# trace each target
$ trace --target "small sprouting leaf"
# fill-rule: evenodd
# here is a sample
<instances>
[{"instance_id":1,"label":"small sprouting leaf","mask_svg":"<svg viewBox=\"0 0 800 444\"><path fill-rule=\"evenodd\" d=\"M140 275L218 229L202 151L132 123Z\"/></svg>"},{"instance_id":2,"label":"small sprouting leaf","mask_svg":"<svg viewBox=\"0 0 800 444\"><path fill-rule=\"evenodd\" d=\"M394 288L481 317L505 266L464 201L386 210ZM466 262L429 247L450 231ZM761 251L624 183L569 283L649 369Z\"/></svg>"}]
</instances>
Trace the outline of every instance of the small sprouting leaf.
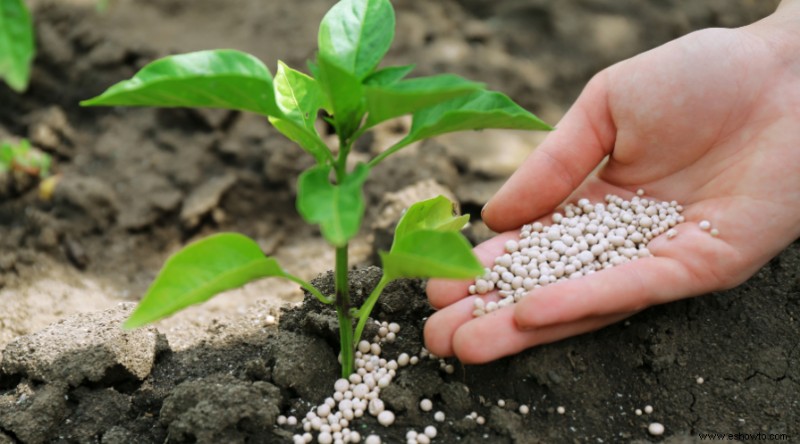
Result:
<instances>
[{"instance_id":1,"label":"small sprouting leaf","mask_svg":"<svg viewBox=\"0 0 800 444\"><path fill-rule=\"evenodd\" d=\"M274 259L265 256L256 242L242 235L234 233L223 233L210 236L191 244L170 257L137 307L124 325L125 328L135 328L168 316L188 306L202 302L221 292L239 287L256 279L273 276L284 276L285 273Z\"/></svg>"},{"instance_id":2,"label":"small sprouting leaf","mask_svg":"<svg viewBox=\"0 0 800 444\"><path fill-rule=\"evenodd\" d=\"M373 73L366 78L363 83L366 85L377 86L384 86L393 84L401 80L415 68L415 65L405 65L403 66L392 66L381 69Z\"/></svg>"},{"instance_id":3,"label":"small sprouting leaf","mask_svg":"<svg viewBox=\"0 0 800 444\"><path fill-rule=\"evenodd\" d=\"M318 163L323 163L332 157L327 147L316 131L315 125L318 109L330 107L325 105L326 99L318 82L312 78L280 62L274 81L276 104L285 117L268 117L273 126L291 140L298 144L314 156Z\"/></svg>"},{"instance_id":4,"label":"small sprouting leaf","mask_svg":"<svg viewBox=\"0 0 800 444\"><path fill-rule=\"evenodd\" d=\"M384 273L389 279L406 278L439 278L462 279L473 278L483 273L483 268L473 253L470 243L459 232L430 230L417 230L406 234L396 239L390 252L380 252Z\"/></svg>"},{"instance_id":5,"label":"small sprouting leaf","mask_svg":"<svg viewBox=\"0 0 800 444\"><path fill-rule=\"evenodd\" d=\"M353 75L361 81L375 69L388 50L394 37L395 17L393 8L389 0L341 0L330 9L321 22L318 37L318 43L320 55L327 58Z\"/></svg>"},{"instance_id":6,"label":"small sprouting leaf","mask_svg":"<svg viewBox=\"0 0 800 444\"><path fill-rule=\"evenodd\" d=\"M395 239L399 239L411 232L421 230L452 231L459 231L465 227L469 220L469 215L454 216L454 205L450 200L441 195L434 198L418 202L410 206L403 215L397 225L394 235Z\"/></svg>"},{"instance_id":7,"label":"small sprouting leaf","mask_svg":"<svg viewBox=\"0 0 800 444\"><path fill-rule=\"evenodd\" d=\"M484 84L470 81L455 75L446 74L409 79L382 86L365 86L365 92L368 116L366 125L369 127L386 120L403 115L413 113L460 96L465 95L484 88Z\"/></svg>"},{"instance_id":8,"label":"small sprouting leaf","mask_svg":"<svg viewBox=\"0 0 800 444\"><path fill-rule=\"evenodd\" d=\"M551 130L551 127L501 93L492 91L482 90L468 95L459 97L419 111L413 115L412 126L407 136L369 163L371 167L389 155L414 142L446 133L466 130L497 129L542 130Z\"/></svg>"},{"instance_id":9,"label":"small sprouting leaf","mask_svg":"<svg viewBox=\"0 0 800 444\"><path fill-rule=\"evenodd\" d=\"M149 106L172 107L200 107L219 108L249 111L269 116L282 116L275 100L272 77L266 66L254 56L236 50L208 50L166 57L150 63L140 70L133 78L115 84L99 96L80 102L84 106Z\"/></svg>"},{"instance_id":10,"label":"small sprouting leaf","mask_svg":"<svg viewBox=\"0 0 800 444\"><path fill-rule=\"evenodd\" d=\"M298 181L297 200L297 209L307 222L320 225L323 236L333 245L339 247L346 245L347 241L357 234L364 213L365 205L362 190L363 185L369 173L369 168L363 164L359 164L340 184L333 184L330 180L331 167L327 165L318 165L302 173Z\"/></svg>"},{"instance_id":11,"label":"small sprouting leaf","mask_svg":"<svg viewBox=\"0 0 800 444\"><path fill-rule=\"evenodd\" d=\"M406 211L395 229L394 241L390 252L380 252L385 273L390 279L403 278L470 278L480 275L483 269L473 252L469 243L459 231L468 223L469 215L453 216L453 203L442 195L434 198L415 203Z\"/></svg>"},{"instance_id":12,"label":"small sprouting leaf","mask_svg":"<svg viewBox=\"0 0 800 444\"><path fill-rule=\"evenodd\" d=\"M366 109L363 87L360 81L353 75L338 65L319 54L317 59L318 75L317 79L320 84L330 106L330 110L333 115L333 121L338 135L342 138L348 138L358 129Z\"/></svg>"},{"instance_id":13,"label":"small sprouting leaf","mask_svg":"<svg viewBox=\"0 0 800 444\"><path fill-rule=\"evenodd\" d=\"M11 88L18 92L22 92L27 88L30 76L30 67L35 53L33 25L30 14L23 0L0 0L0 78L4 79Z\"/></svg>"},{"instance_id":14,"label":"small sprouting leaf","mask_svg":"<svg viewBox=\"0 0 800 444\"><path fill-rule=\"evenodd\" d=\"M328 148L320 138L316 132L311 132L307 129L292 121L275 117L268 117L270 123L285 136L299 145L308 152L316 159L317 163L323 163L327 160L332 159L332 155Z\"/></svg>"},{"instance_id":15,"label":"small sprouting leaf","mask_svg":"<svg viewBox=\"0 0 800 444\"><path fill-rule=\"evenodd\" d=\"M277 70L274 80L276 103L286 119L290 120L316 134L314 124L316 120L318 110L325 107L325 96L317 81L303 73L291 68L279 61Z\"/></svg>"}]
</instances>

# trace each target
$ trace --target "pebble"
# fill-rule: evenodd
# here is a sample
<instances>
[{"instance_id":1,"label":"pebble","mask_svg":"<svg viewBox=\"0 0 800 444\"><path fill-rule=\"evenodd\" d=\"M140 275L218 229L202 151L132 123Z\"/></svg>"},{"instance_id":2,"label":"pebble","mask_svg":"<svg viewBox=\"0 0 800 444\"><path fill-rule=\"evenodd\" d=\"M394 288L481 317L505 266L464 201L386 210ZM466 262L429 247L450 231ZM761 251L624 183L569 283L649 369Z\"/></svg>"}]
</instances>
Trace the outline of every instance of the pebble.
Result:
<instances>
[{"instance_id":1,"label":"pebble","mask_svg":"<svg viewBox=\"0 0 800 444\"><path fill-rule=\"evenodd\" d=\"M655 436L659 436L663 434L665 432L665 428L663 424L656 422L652 422L654 423L650 423L648 427L648 431L651 435Z\"/></svg>"},{"instance_id":2,"label":"pebble","mask_svg":"<svg viewBox=\"0 0 800 444\"><path fill-rule=\"evenodd\" d=\"M378 414L377 419L380 424L387 427L393 424L395 420L395 416L394 413L388 410L384 410Z\"/></svg>"},{"instance_id":3,"label":"pebble","mask_svg":"<svg viewBox=\"0 0 800 444\"><path fill-rule=\"evenodd\" d=\"M433 405L431 400L429 399L422 399L419 405L421 410L427 412L431 410L432 410Z\"/></svg>"}]
</instances>

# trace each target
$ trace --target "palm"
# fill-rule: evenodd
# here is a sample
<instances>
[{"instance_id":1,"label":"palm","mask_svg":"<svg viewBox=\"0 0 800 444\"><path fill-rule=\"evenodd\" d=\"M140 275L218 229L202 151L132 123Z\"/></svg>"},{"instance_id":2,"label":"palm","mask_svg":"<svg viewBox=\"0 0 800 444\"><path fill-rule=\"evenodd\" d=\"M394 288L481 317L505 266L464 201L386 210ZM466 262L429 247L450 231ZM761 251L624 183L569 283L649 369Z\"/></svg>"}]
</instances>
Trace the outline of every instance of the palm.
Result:
<instances>
[{"instance_id":1,"label":"palm","mask_svg":"<svg viewBox=\"0 0 800 444\"><path fill-rule=\"evenodd\" d=\"M655 238L648 247L655 256L596 274L539 289L517 305L477 319L471 317L472 298L465 298L467 283L431 281L428 292L434 306L447 307L434 315L426 327L426 343L439 355L457 354L465 362L481 362L610 324L648 306L738 285L800 234L800 135L796 129L800 116L800 70L775 58L765 42L742 30L707 30L691 35L617 65L597 76L555 131L509 181L488 206L484 219L494 230L508 231L534 219L546 218L560 203L585 196L596 202L609 192L625 197L641 187L653 198L682 202L687 222L677 227L679 234L675 239ZM502 250L504 241L517 235L511 230L476 248L477 255L488 265ZM698 228L697 221L708 219L721 234L716 239ZM587 179L587 175L605 158L605 164Z\"/></svg>"}]
</instances>

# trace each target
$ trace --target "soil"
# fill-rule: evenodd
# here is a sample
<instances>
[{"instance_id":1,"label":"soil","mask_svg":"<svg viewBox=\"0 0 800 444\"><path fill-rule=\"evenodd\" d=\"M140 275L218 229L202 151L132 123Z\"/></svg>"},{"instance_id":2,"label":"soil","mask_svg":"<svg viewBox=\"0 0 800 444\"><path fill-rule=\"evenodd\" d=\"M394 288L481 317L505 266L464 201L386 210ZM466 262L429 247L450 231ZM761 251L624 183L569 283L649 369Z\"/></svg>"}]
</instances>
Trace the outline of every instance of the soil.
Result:
<instances>
[{"instance_id":1,"label":"soil","mask_svg":"<svg viewBox=\"0 0 800 444\"><path fill-rule=\"evenodd\" d=\"M0 85L0 139L27 138L54 157L59 180L51 199L41 199L35 185L15 188L0 197L0 443L77 442L290 442L293 429L273 426L279 413L300 415L329 396L338 371L336 338L330 313L288 283L272 280L255 283L138 332L123 333L113 328L148 285L167 256L191 240L219 231L238 231L253 237L288 269L308 279L326 271L334 261L318 232L302 223L294 210L294 177L311 161L258 117L229 111L78 108L78 101L93 96L160 55L226 46L251 52L274 68L277 58L300 68L313 53L318 22L332 1L283 2L203 0L115 0L104 14L96 12L94 1L34 1L38 51L30 90L21 96ZM399 416L394 427L384 428L368 417L357 422L363 437L374 431L388 442L403 442L406 431L434 424L440 429L435 442L694 442L699 433L787 434L789 442L800 437L800 348L796 345L800 330L800 243L795 243L737 289L645 310L624 323L483 366L456 366L455 374L444 373L436 359L403 369L382 397ZM772 12L776 2L698 2L451 0L436 2L397 1L398 34L387 63L417 63L417 74L455 72L503 91L550 123L558 120L594 71L700 27L744 25ZM477 219L467 234L476 242L491 235L478 219L481 206L543 136L489 131L443 137L409 149L381 166L368 185L366 226L350 251L360 269L354 272L353 293L364 294L378 281L373 249L386 241L387 222L403 197L448 191ZM394 283L379 303L374 316L402 324L399 340L384 347L386 356L420 352L423 320L430 313L420 281ZM409 122L401 120L380 127L356 150L362 156L386 146ZM429 397L449 418L441 425L415 407L421 397ZM665 438L649 436L646 425L657 420L666 426ZM464 417L474 411L487 418L484 426ZM637 417L633 410L652 404L654 413ZM516 413L520 403L532 406L530 415ZM319 284L330 285L330 276L322 274Z\"/></svg>"}]
</instances>

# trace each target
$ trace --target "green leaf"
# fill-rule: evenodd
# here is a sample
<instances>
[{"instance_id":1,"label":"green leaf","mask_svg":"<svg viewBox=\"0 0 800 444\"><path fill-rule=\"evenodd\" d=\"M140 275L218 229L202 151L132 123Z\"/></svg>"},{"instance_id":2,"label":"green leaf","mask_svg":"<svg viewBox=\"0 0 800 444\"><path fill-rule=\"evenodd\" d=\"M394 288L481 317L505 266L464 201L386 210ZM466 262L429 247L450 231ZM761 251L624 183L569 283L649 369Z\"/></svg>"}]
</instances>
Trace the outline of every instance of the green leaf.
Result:
<instances>
[{"instance_id":1,"label":"green leaf","mask_svg":"<svg viewBox=\"0 0 800 444\"><path fill-rule=\"evenodd\" d=\"M333 117L334 125L340 138L347 139L358 129L366 109L363 87L360 81L352 74L343 69L320 54L317 59L318 75L318 80L327 98Z\"/></svg>"},{"instance_id":2,"label":"green leaf","mask_svg":"<svg viewBox=\"0 0 800 444\"><path fill-rule=\"evenodd\" d=\"M270 123L285 136L299 145L313 156L318 163L324 163L328 160L333 160L333 156L327 146L320 138L316 132L311 132L307 129L292 121L275 117L268 117Z\"/></svg>"},{"instance_id":3,"label":"green leaf","mask_svg":"<svg viewBox=\"0 0 800 444\"><path fill-rule=\"evenodd\" d=\"M133 313L125 323L123 328L135 328L168 316L188 306L202 302L221 292L239 287L257 279L273 276L284 277L285 273L274 259L264 256L257 243L243 235L232 233L222 233L205 238L187 246L182 250L170 257Z\"/></svg>"},{"instance_id":4,"label":"green leaf","mask_svg":"<svg viewBox=\"0 0 800 444\"><path fill-rule=\"evenodd\" d=\"M11 169L13 163L14 157L14 152L13 147L9 143L3 142L0 146L0 171L7 171Z\"/></svg>"},{"instance_id":5,"label":"green leaf","mask_svg":"<svg viewBox=\"0 0 800 444\"><path fill-rule=\"evenodd\" d=\"M462 279L473 278L482 274L484 269L473 253L470 244L460 233L452 231L417 230L397 238L390 252L380 252L385 275L391 279L404 278L439 278Z\"/></svg>"},{"instance_id":6,"label":"green leaf","mask_svg":"<svg viewBox=\"0 0 800 444\"><path fill-rule=\"evenodd\" d=\"M360 82L375 69L388 50L394 37L395 17L393 8L389 0L341 0L329 10L321 22L318 37L319 53L358 78Z\"/></svg>"},{"instance_id":7,"label":"green leaf","mask_svg":"<svg viewBox=\"0 0 800 444\"><path fill-rule=\"evenodd\" d=\"M464 228L469 220L469 215L454 216L454 205L450 200L441 195L434 198L418 202L410 206L403 215L397 225L394 235L395 239L400 239L414 231L424 230L447 231L459 231Z\"/></svg>"},{"instance_id":8,"label":"green leaf","mask_svg":"<svg viewBox=\"0 0 800 444\"><path fill-rule=\"evenodd\" d=\"M415 65L405 65L403 66L393 66L384 68L377 71L368 76L363 82L365 85L378 86L384 86L393 84L401 80L415 68Z\"/></svg>"},{"instance_id":9,"label":"green leaf","mask_svg":"<svg viewBox=\"0 0 800 444\"><path fill-rule=\"evenodd\" d=\"M333 184L330 180L331 167L327 165L319 165L308 170L301 175L298 181L297 200L297 209L304 219L310 223L320 225L323 236L333 245L339 247L346 245L347 241L357 234L364 213L365 205L362 190L363 185L369 173L369 169L365 164L360 164L339 184Z\"/></svg>"},{"instance_id":10,"label":"green leaf","mask_svg":"<svg viewBox=\"0 0 800 444\"><path fill-rule=\"evenodd\" d=\"M484 88L485 84L469 81L458 76L449 74L403 80L389 85L365 87L365 92L368 116L366 125L369 127L386 120L403 115L413 113L451 99L471 93Z\"/></svg>"},{"instance_id":11,"label":"green leaf","mask_svg":"<svg viewBox=\"0 0 800 444\"><path fill-rule=\"evenodd\" d=\"M4 79L12 89L18 92L22 92L27 89L30 76L30 70L35 51L33 25L30 14L23 0L0 0L0 78Z\"/></svg>"},{"instance_id":12,"label":"green leaf","mask_svg":"<svg viewBox=\"0 0 800 444\"><path fill-rule=\"evenodd\" d=\"M287 66L280 61L274 81L276 103L284 117L268 117L273 126L291 140L298 144L314 156L318 163L322 163L333 158L328 148L318 134L315 125L318 109L330 107L326 103L326 98L318 82L312 78Z\"/></svg>"},{"instance_id":13,"label":"green leaf","mask_svg":"<svg viewBox=\"0 0 800 444\"><path fill-rule=\"evenodd\" d=\"M209 107L249 111L270 116L282 116L276 103L271 74L261 61L251 55L233 50L208 50L166 57L155 61L145 66L132 78L112 86L100 96L80 102L84 106L149 106L172 107Z\"/></svg>"},{"instance_id":14,"label":"green leaf","mask_svg":"<svg viewBox=\"0 0 800 444\"><path fill-rule=\"evenodd\" d=\"M453 203L442 196L415 203L408 208L395 229L394 241L390 252L380 252L385 275L390 279L403 278L448 278L461 279L472 278L483 273L483 268L475 256L469 243L460 232L469 219L469 215L453 216Z\"/></svg>"},{"instance_id":15,"label":"green leaf","mask_svg":"<svg viewBox=\"0 0 800 444\"><path fill-rule=\"evenodd\" d=\"M459 97L419 111L414 114L411 128L407 136L375 158L370 163L371 167L398 150L414 142L446 133L466 130L499 129L538 130L552 130L552 128L537 117L518 105L502 93L492 91L482 90L468 95Z\"/></svg>"},{"instance_id":16,"label":"green leaf","mask_svg":"<svg viewBox=\"0 0 800 444\"><path fill-rule=\"evenodd\" d=\"M325 96L317 81L303 73L291 68L279 61L274 83L276 102L279 108L287 120L291 120L316 135L315 125L318 109L327 108L325 102Z\"/></svg>"}]
</instances>

